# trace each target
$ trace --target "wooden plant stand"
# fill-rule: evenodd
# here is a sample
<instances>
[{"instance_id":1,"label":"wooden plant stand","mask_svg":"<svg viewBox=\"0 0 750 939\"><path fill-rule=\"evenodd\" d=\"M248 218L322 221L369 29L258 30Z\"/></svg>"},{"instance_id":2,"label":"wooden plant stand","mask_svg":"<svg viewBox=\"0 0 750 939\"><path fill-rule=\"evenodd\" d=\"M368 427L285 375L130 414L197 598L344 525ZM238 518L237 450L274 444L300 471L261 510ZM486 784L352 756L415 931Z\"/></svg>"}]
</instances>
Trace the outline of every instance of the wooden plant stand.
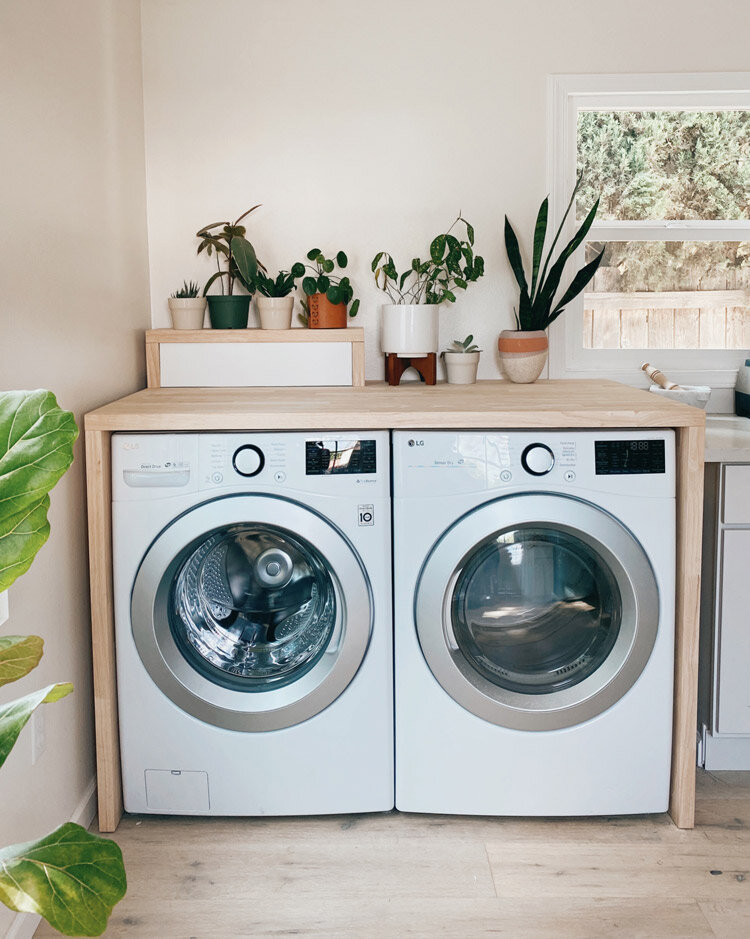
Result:
<instances>
[{"instance_id":1,"label":"wooden plant stand","mask_svg":"<svg viewBox=\"0 0 750 939\"><path fill-rule=\"evenodd\" d=\"M385 358L385 377L388 385L398 386L403 374L409 367L413 367L419 374L422 382L428 385L435 385L437 368L436 362L437 358L436 353L428 353L424 356L416 357L403 357L395 353L386 353Z\"/></svg>"}]
</instances>

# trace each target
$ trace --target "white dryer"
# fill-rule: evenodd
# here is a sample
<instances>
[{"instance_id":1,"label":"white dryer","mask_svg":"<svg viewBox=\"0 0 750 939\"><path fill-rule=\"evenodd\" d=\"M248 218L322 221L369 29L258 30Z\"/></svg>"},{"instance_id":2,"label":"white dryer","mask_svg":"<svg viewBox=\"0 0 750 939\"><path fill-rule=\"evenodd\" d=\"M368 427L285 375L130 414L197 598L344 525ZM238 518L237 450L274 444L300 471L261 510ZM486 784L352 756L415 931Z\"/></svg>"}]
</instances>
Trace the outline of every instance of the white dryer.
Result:
<instances>
[{"instance_id":1,"label":"white dryer","mask_svg":"<svg viewBox=\"0 0 750 939\"><path fill-rule=\"evenodd\" d=\"M501 815L576 815L662 812L667 809L670 778L674 644L675 543L674 439L672 431L580 431L560 432L395 432L393 439L395 673L396 677L396 807L404 811Z\"/></svg>"},{"instance_id":2,"label":"white dryer","mask_svg":"<svg viewBox=\"0 0 750 939\"><path fill-rule=\"evenodd\" d=\"M116 434L112 437L114 590L120 739L125 808L129 812L228 815L276 815L384 811L393 808L393 744L389 436L382 432L171 434Z\"/></svg>"}]
</instances>

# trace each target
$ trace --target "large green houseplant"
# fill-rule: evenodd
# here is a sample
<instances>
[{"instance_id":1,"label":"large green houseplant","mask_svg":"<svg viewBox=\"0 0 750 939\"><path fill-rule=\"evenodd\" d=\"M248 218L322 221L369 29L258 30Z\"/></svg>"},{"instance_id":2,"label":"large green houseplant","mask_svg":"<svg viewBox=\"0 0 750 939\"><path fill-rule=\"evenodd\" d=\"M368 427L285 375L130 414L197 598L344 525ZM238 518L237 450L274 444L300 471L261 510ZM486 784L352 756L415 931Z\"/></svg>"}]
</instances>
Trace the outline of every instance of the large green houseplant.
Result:
<instances>
[{"instance_id":1,"label":"large green houseplant","mask_svg":"<svg viewBox=\"0 0 750 939\"><path fill-rule=\"evenodd\" d=\"M35 556L49 536L49 493L73 461L73 445L79 433L72 414L59 408L52 392L39 390L0 392L0 591L5 590L29 568ZM37 841L0 848L0 900L13 911L40 914L58 931L69 936L98 936L104 932L111 910L126 892L126 877L119 845L68 822ZM0 767L4 763L20 733L38 706L58 700L74 690L70 683L55 683L0 706ZM36 667L43 653L43 640L37 636L0 636L0 686L23 678Z\"/></svg>"},{"instance_id":2,"label":"large green houseplant","mask_svg":"<svg viewBox=\"0 0 750 939\"><path fill-rule=\"evenodd\" d=\"M505 330L501 332L498 344L504 371L512 381L529 382L536 380L546 363L548 344L546 330L562 313L568 304L583 291L594 276L602 260L603 251L576 273L562 296L556 299L567 262L583 242L595 218L599 203L597 199L576 233L552 263L552 258L583 179L579 176L564 214L544 261L542 261L547 233L549 201L547 196L543 201L538 212L534 231L531 276L527 281L518 240L509 219L505 216L505 243L507 255L519 288L519 304L515 310L516 330Z\"/></svg>"},{"instance_id":3,"label":"large green houseplant","mask_svg":"<svg viewBox=\"0 0 750 939\"><path fill-rule=\"evenodd\" d=\"M202 294L207 298L211 323L214 328L242 328L247 326L249 312L250 296L254 291L254 283L259 265L253 245L246 238L246 227L240 224L245 218L261 206L256 205L240 215L234 222L217 222L203 227L195 235L200 239L196 254L204 252L209 256L215 255L217 270L209 277ZM217 280L220 284L222 293L218 295L208 295L209 289ZM247 294L236 293L235 288L238 280L248 290Z\"/></svg>"},{"instance_id":4,"label":"large green houseplant","mask_svg":"<svg viewBox=\"0 0 750 939\"><path fill-rule=\"evenodd\" d=\"M424 260L419 256L413 257L410 267L399 273L391 253L379 251L373 259L371 265L377 287L383 291L390 302L382 305L382 352L406 356L422 356L428 353L436 353L438 346L438 306L444 302L454 303L457 298L457 290L466 290L469 284L478 280L484 273L484 259L474 253L474 229L460 214L451 226L431 241L428 255ZM457 238L453 230L459 223L465 227L465 238Z\"/></svg>"}]
</instances>

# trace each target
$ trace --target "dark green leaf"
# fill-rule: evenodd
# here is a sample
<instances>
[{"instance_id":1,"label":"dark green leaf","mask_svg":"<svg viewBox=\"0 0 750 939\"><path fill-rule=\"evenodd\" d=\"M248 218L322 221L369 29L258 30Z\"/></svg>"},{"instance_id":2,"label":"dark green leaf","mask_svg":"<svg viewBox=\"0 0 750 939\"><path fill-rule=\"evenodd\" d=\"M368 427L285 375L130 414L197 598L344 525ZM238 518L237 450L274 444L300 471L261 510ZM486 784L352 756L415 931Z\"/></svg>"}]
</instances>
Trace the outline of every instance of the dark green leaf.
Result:
<instances>
[{"instance_id":1,"label":"dark green leaf","mask_svg":"<svg viewBox=\"0 0 750 939\"><path fill-rule=\"evenodd\" d=\"M305 266L300 262L296 262L291 269L291 273L294 278L297 279L305 275Z\"/></svg>"},{"instance_id":2,"label":"dark green leaf","mask_svg":"<svg viewBox=\"0 0 750 939\"><path fill-rule=\"evenodd\" d=\"M125 894L127 885L121 850L115 842L87 832L80 826L68 822L39 841L13 845L0 850L0 900L12 910L41 915L58 931L67 936L100 936L104 931L113 907Z\"/></svg>"},{"instance_id":3,"label":"dark green leaf","mask_svg":"<svg viewBox=\"0 0 750 939\"><path fill-rule=\"evenodd\" d=\"M254 285L256 276L258 272L258 264L255 252L251 243L244 238L235 236L231 241L231 247L233 258L238 270L241 279L244 285L250 293L254 292Z\"/></svg>"},{"instance_id":4,"label":"dark green leaf","mask_svg":"<svg viewBox=\"0 0 750 939\"><path fill-rule=\"evenodd\" d=\"M473 246L475 238L475 234L474 229L468 222L465 222L467 233L468 240L469 244Z\"/></svg>"},{"instance_id":5,"label":"dark green leaf","mask_svg":"<svg viewBox=\"0 0 750 939\"><path fill-rule=\"evenodd\" d=\"M455 285L463 289L467 289L467 282L463 278L455 277Z\"/></svg>"},{"instance_id":6,"label":"dark green leaf","mask_svg":"<svg viewBox=\"0 0 750 939\"><path fill-rule=\"evenodd\" d=\"M317 292L317 279L310 276L308 276L303 279L302 283L302 287L304 292L307 296L311 296Z\"/></svg>"},{"instance_id":7,"label":"dark green leaf","mask_svg":"<svg viewBox=\"0 0 750 939\"><path fill-rule=\"evenodd\" d=\"M591 280L594 276L603 258L606 249L604 249L595 258L581 269L575 276L573 280L556 307L552 312L553 316L559 315L563 308L581 292Z\"/></svg>"},{"instance_id":8,"label":"dark green leaf","mask_svg":"<svg viewBox=\"0 0 750 939\"><path fill-rule=\"evenodd\" d=\"M321 293L325 293L328 289L330 285L330 278L324 274L318 275L317 284L317 292Z\"/></svg>"},{"instance_id":9,"label":"dark green leaf","mask_svg":"<svg viewBox=\"0 0 750 939\"><path fill-rule=\"evenodd\" d=\"M441 263L445 251L446 239L446 235L443 234L436 237L430 245L430 255L434 263L437 264Z\"/></svg>"},{"instance_id":10,"label":"dark green leaf","mask_svg":"<svg viewBox=\"0 0 750 939\"><path fill-rule=\"evenodd\" d=\"M37 666L43 654L43 640L37 636L2 636L0 640L0 686L4 685L22 678Z\"/></svg>"},{"instance_id":11,"label":"dark green leaf","mask_svg":"<svg viewBox=\"0 0 750 939\"><path fill-rule=\"evenodd\" d=\"M539 210L535 226L533 249L532 276L530 295L533 302L538 274L541 261L546 234L548 215L548 198L544 198Z\"/></svg>"},{"instance_id":12,"label":"dark green leaf","mask_svg":"<svg viewBox=\"0 0 750 939\"><path fill-rule=\"evenodd\" d=\"M360 299L355 299L351 305L349 309L349 316L354 318L357 314L359 309L360 303Z\"/></svg>"},{"instance_id":13,"label":"dark green leaf","mask_svg":"<svg viewBox=\"0 0 750 939\"><path fill-rule=\"evenodd\" d=\"M328 300L334 305L342 302L341 290L337 285L333 285L327 290L326 295Z\"/></svg>"},{"instance_id":14,"label":"dark green leaf","mask_svg":"<svg viewBox=\"0 0 750 939\"><path fill-rule=\"evenodd\" d=\"M329 273L333 272L335 266L333 260L328 259L324 259L320 262L324 272Z\"/></svg>"},{"instance_id":15,"label":"dark green leaf","mask_svg":"<svg viewBox=\"0 0 750 939\"><path fill-rule=\"evenodd\" d=\"M505 230L504 230L506 250L510 264L521 292L521 296L528 295L528 288L523 267L520 250L516 236L507 216L505 216Z\"/></svg>"},{"instance_id":16,"label":"dark green leaf","mask_svg":"<svg viewBox=\"0 0 750 939\"><path fill-rule=\"evenodd\" d=\"M308 260L314 261L320 256L321 252L319 248L315 248L310 250L307 254Z\"/></svg>"},{"instance_id":17,"label":"dark green leaf","mask_svg":"<svg viewBox=\"0 0 750 939\"><path fill-rule=\"evenodd\" d=\"M372 261L371 265L371 269L374 273L378 266L381 259L385 253L381 251L376 254Z\"/></svg>"},{"instance_id":18,"label":"dark green leaf","mask_svg":"<svg viewBox=\"0 0 750 939\"><path fill-rule=\"evenodd\" d=\"M339 251L336 256L336 261L339 267L343 269L347 267L348 261L347 255L343 251Z\"/></svg>"}]
</instances>

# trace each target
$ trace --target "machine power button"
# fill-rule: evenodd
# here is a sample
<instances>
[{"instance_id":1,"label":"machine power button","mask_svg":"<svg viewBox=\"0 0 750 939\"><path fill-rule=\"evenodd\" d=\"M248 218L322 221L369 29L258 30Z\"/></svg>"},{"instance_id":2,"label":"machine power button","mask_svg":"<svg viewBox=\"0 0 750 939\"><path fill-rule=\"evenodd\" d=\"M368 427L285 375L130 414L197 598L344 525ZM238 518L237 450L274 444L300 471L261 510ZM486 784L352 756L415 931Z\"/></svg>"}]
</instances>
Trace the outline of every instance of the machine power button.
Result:
<instances>
[{"instance_id":1,"label":"machine power button","mask_svg":"<svg viewBox=\"0 0 750 939\"><path fill-rule=\"evenodd\" d=\"M543 476L550 472L554 465L555 459L554 455L551 449L544 444L537 443L527 446L524 450L521 457L521 462L524 469L533 476Z\"/></svg>"},{"instance_id":2,"label":"machine power button","mask_svg":"<svg viewBox=\"0 0 750 939\"><path fill-rule=\"evenodd\" d=\"M263 469L265 462L265 458L263 452L255 445L248 444L240 447L233 453L232 463L234 468L239 475L246 477L253 477L259 474Z\"/></svg>"}]
</instances>

